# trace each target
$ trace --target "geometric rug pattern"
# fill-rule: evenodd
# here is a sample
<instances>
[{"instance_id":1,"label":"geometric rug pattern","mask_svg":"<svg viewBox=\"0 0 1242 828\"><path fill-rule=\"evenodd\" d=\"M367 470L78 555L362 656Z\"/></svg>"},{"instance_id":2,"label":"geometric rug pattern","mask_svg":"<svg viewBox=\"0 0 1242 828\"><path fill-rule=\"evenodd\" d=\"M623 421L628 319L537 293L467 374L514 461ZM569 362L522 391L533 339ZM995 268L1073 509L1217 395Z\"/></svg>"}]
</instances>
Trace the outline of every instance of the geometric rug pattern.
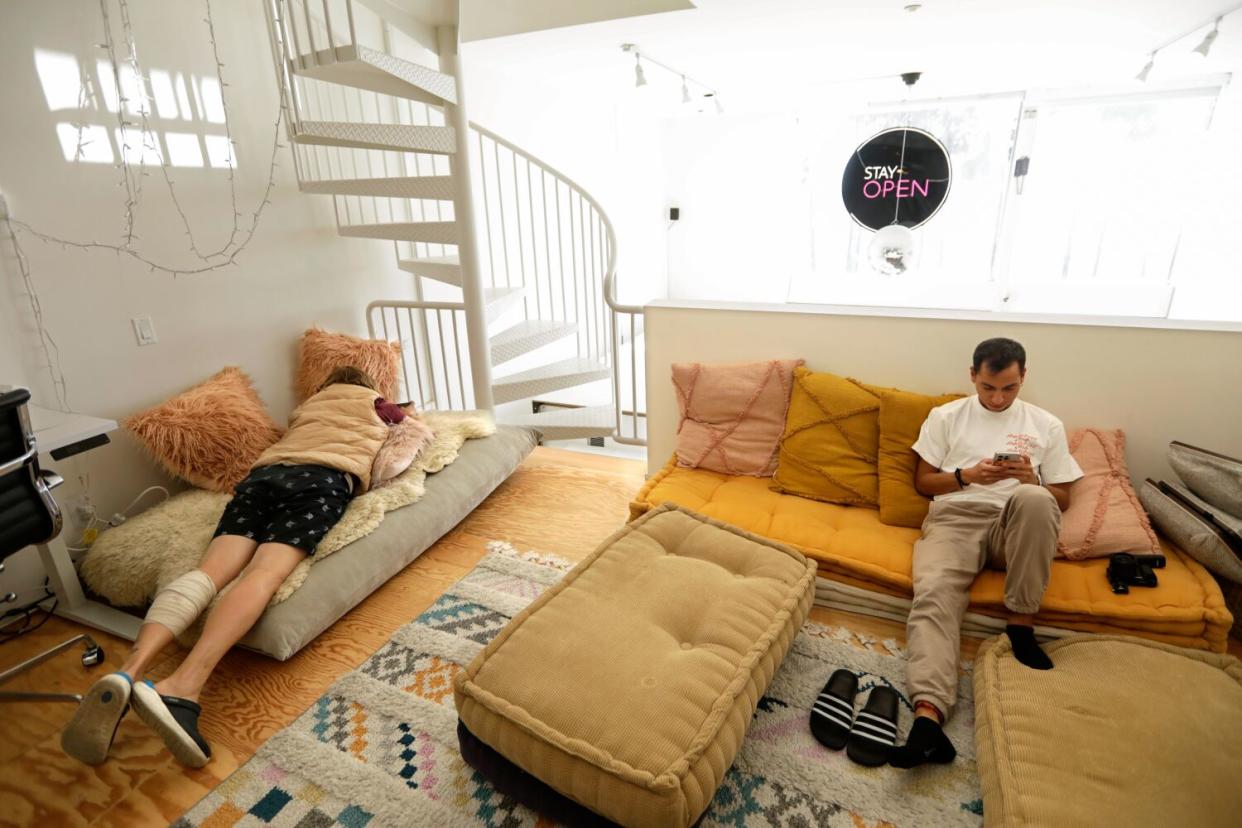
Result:
<instances>
[{"instance_id":1,"label":"geometric rug pattern","mask_svg":"<svg viewBox=\"0 0 1242 828\"><path fill-rule=\"evenodd\" d=\"M359 668L338 680L292 724L276 734L247 762L173 824L174 828L257 826L376 828L383 826L485 826L489 828L550 828L555 824L501 794L461 759L452 694L453 677L524 607L572 566L561 559L521 552L495 541L482 561L413 622L399 630ZM810 622L801 630L756 712L738 756L700 824L705 828L937 826L982 825L982 808L974 759L971 681L965 671L959 683L960 703L946 730L959 752L955 763L909 771L858 766L812 739L807 721L812 703L832 670L845 666L859 674L859 708L872 686L890 686L900 694L899 730L908 729L911 706L903 693L904 654L895 642L872 639Z\"/></svg>"}]
</instances>

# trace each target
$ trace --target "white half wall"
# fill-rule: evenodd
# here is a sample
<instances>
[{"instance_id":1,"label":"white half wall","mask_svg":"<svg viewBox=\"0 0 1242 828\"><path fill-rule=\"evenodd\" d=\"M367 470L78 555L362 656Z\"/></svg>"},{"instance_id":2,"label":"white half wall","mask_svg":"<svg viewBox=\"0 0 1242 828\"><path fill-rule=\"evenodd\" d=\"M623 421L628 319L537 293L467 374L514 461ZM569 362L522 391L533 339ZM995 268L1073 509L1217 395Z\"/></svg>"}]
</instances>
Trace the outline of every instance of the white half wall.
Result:
<instances>
[{"instance_id":1,"label":"white half wall","mask_svg":"<svg viewBox=\"0 0 1242 828\"><path fill-rule=\"evenodd\" d=\"M646 308L649 465L652 474L664 465L674 450L679 412L670 377L671 364L684 361L731 362L801 357L811 369L851 376L870 383L928 393L971 392L968 369L975 344L989 337L1008 336L1022 343L1028 352L1028 377L1022 397L1054 413L1069 427L1123 428L1127 435L1127 458L1132 479L1176 479L1164 458L1169 441L1180 440L1234 456L1242 456L1242 430L1237 427L1242 408L1242 334L1233 332L869 316L770 310L748 310L721 304L716 309L680 307L673 303L658 303Z\"/></svg>"},{"instance_id":2,"label":"white half wall","mask_svg":"<svg viewBox=\"0 0 1242 828\"><path fill-rule=\"evenodd\" d=\"M289 148L279 150L276 183L253 240L232 266L202 274L173 276L107 250L62 249L18 229L18 240L28 258L46 324L58 344L71 409L119 420L201 381L228 364L241 366L252 378L276 422L284 423L292 408L296 348L301 333L310 325L365 336L365 304L377 298L412 299L410 276L398 270L391 243L338 237L329 199L298 193ZM64 154L57 126L79 121L102 128L95 149L116 155L116 114L103 106L79 110L75 66L99 88L102 26L98 5L11 0L0 7L0 77L4 78L4 129L0 159L0 183L13 217L47 234L71 240L119 243L126 196L114 163L76 161ZM279 104L262 4L247 0L216 0L211 4L224 75L231 132L237 147L236 201L243 230L263 197ZM182 94L156 100L151 125L165 153L172 134L182 149L197 146L205 159L225 127L194 86L175 79L215 79L202 3L131 3L135 42L143 71L171 78ZM124 508L146 485L174 485L124 432L116 432L111 445L59 462L43 461L67 478L57 497L66 504L78 497L88 476L90 496L104 517ZM0 384L28 383L42 406L56 405L7 234L0 234ZM200 249L215 250L229 239L233 210L227 168L184 165L168 169ZM136 212L136 250L152 260L188 270L201 264L188 250L185 232L157 165L149 165ZM18 576L30 567L13 566L0 580L0 590L18 590L22 603L37 596L42 577ZM138 347L130 319L150 315L159 343ZM35 50L56 54L50 63L70 66L67 82L41 75ZM119 52L125 54L114 4L109 4Z\"/></svg>"}]
</instances>

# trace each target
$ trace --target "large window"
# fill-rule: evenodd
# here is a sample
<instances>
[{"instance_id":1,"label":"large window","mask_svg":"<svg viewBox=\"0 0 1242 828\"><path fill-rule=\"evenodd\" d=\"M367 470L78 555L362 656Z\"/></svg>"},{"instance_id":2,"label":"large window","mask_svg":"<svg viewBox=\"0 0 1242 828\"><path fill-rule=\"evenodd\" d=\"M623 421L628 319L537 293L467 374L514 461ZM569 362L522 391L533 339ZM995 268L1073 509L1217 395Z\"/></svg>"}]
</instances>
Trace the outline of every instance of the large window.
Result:
<instances>
[{"instance_id":1,"label":"large window","mask_svg":"<svg viewBox=\"0 0 1242 828\"><path fill-rule=\"evenodd\" d=\"M1023 93L876 107L834 128L820 128L820 140L811 142L810 179L813 221L813 268L791 280L789 299L795 302L1138 317L1242 320L1242 303L1218 300L1237 294L1242 271L1237 255L1206 256L1204 249L1228 244L1220 232L1233 236L1242 214L1236 195L1242 185L1242 164L1211 142L1224 76L1180 86L1106 95ZM935 135L950 153L952 186L940 213L913 232L914 253L906 271L889 276L873 267L867 250L875 235L851 221L841 205L841 170L853 148L883 128L913 126Z\"/></svg>"}]
</instances>

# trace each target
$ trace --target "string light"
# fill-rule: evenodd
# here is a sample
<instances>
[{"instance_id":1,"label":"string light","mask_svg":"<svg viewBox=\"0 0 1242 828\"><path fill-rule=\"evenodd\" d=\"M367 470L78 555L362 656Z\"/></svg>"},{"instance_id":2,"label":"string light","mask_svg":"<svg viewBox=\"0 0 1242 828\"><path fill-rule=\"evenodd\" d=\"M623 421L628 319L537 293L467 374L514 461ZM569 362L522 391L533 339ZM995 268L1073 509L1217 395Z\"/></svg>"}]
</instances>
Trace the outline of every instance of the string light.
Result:
<instances>
[{"instance_id":1,"label":"string light","mask_svg":"<svg viewBox=\"0 0 1242 828\"><path fill-rule=\"evenodd\" d=\"M124 222L121 244L65 239L39 230L14 217L0 197L0 218L13 249L59 408L70 412L68 389L56 342L45 324L41 304L28 259L18 239L19 230L47 244L59 244L62 250L107 250L149 266L151 272L161 271L174 277L200 274L239 264L237 258L254 237L265 209L270 204L278 167L278 152L286 146L279 141L285 112L278 105L267 178L260 201L251 214L250 226L243 230L238 223L243 214L237 207L234 144L224 89L229 86L223 79L224 63L220 60L210 2L204 0L209 40L216 66L228 148L227 162L233 228L221 249L204 254L196 245L189 220L177 196L174 183L168 171L169 163L152 141L148 118L150 102L146 92L148 80L140 69L127 0L117 0L126 47L126 60L136 88L138 123L126 119L126 106L130 101L121 82L121 73L107 0L99 0L104 34L103 42L94 45L106 53L116 93L116 110L121 160L115 165L121 174L116 186L125 189ZM154 261L132 247L140 238L136 231L136 211L142 196L142 179L149 175L142 167L150 152L160 157L160 169L170 197L184 226L191 252L202 262L201 266L173 266ZM79 76L78 113L99 105L99 97L85 69ZM91 140L85 137L85 120L78 116L74 161L81 161ZM130 132L136 125L141 132L142 154L135 169L130 157Z\"/></svg>"},{"instance_id":2,"label":"string light","mask_svg":"<svg viewBox=\"0 0 1242 828\"><path fill-rule=\"evenodd\" d=\"M682 85L681 89L682 93L682 104L691 104L691 99L686 79L684 75L682 77Z\"/></svg>"},{"instance_id":3,"label":"string light","mask_svg":"<svg viewBox=\"0 0 1242 828\"><path fill-rule=\"evenodd\" d=\"M647 84L643 68L641 64L641 58L639 54L635 53L636 64L635 65L635 84L636 88L646 86Z\"/></svg>"},{"instance_id":4,"label":"string light","mask_svg":"<svg viewBox=\"0 0 1242 828\"><path fill-rule=\"evenodd\" d=\"M1148 61L1136 76L1136 80L1142 82L1146 82L1150 73L1154 66L1155 54L1157 53L1154 51L1150 53Z\"/></svg>"}]
</instances>

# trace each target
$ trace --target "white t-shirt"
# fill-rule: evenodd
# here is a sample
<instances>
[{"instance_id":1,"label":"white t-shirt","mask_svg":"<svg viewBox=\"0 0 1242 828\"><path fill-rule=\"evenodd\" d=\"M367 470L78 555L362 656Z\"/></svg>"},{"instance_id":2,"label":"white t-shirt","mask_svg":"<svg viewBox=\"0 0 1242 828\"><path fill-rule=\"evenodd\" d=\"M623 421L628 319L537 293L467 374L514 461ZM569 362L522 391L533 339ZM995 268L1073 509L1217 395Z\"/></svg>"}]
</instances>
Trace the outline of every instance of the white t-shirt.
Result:
<instances>
[{"instance_id":1,"label":"white t-shirt","mask_svg":"<svg viewBox=\"0 0 1242 828\"><path fill-rule=\"evenodd\" d=\"M992 412L974 395L933 409L923 424L913 450L929 464L943 471L969 468L1001 451L1028 455L1043 484L1069 483L1083 476L1083 472L1069 452L1064 428L1059 419L1042 409L1018 399L1004 412ZM1013 478L990 484L970 484L966 488L935 496L935 500L970 499L1003 505L1020 483Z\"/></svg>"}]
</instances>

